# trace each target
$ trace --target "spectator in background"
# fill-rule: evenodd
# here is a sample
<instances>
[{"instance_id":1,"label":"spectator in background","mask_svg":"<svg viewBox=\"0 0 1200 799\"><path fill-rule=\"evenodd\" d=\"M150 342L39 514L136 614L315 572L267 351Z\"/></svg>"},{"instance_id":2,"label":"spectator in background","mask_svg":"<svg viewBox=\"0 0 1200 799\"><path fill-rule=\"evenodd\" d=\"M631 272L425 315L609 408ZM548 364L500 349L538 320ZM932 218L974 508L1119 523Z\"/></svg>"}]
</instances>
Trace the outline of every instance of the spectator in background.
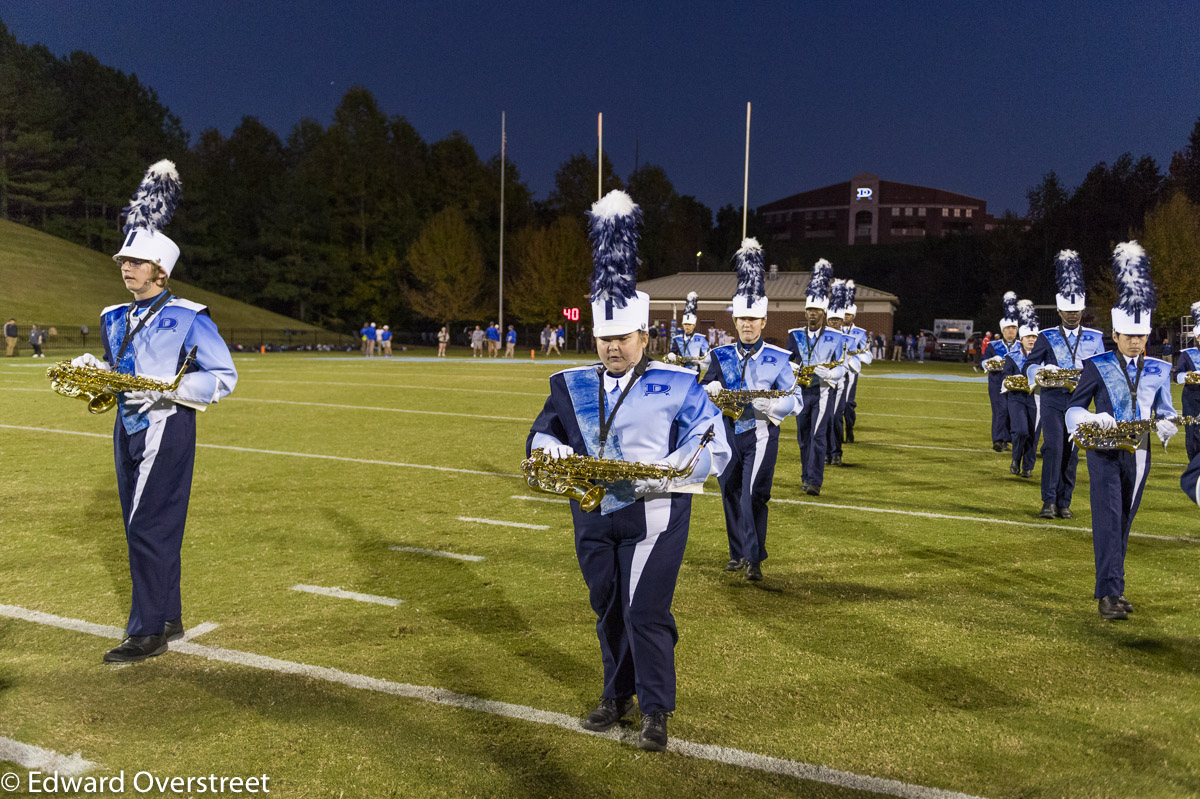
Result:
<instances>
[{"instance_id":1,"label":"spectator in background","mask_svg":"<svg viewBox=\"0 0 1200 799\"><path fill-rule=\"evenodd\" d=\"M565 345L566 333L563 325L559 324L556 331L558 345L561 351L565 349Z\"/></svg>"},{"instance_id":2,"label":"spectator in background","mask_svg":"<svg viewBox=\"0 0 1200 799\"><path fill-rule=\"evenodd\" d=\"M711 349L717 345L717 331L715 327L710 326L710 328L708 328L707 335L709 343L709 349Z\"/></svg>"},{"instance_id":3,"label":"spectator in background","mask_svg":"<svg viewBox=\"0 0 1200 799\"><path fill-rule=\"evenodd\" d=\"M373 339L373 334L368 323L364 322L359 334L361 343L361 350L364 357L368 356L367 344L369 334Z\"/></svg>"},{"instance_id":4,"label":"spectator in background","mask_svg":"<svg viewBox=\"0 0 1200 799\"><path fill-rule=\"evenodd\" d=\"M6 344L6 357L13 357L16 353L16 349L18 342L18 328L14 318L10 318L6 323L4 327L4 332Z\"/></svg>"},{"instance_id":5,"label":"spectator in background","mask_svg":"<svg viewBox=\"0 0 1200 799\"><path fill-rule=\"evenodd\" d=\"M917 359L919 363L924 363L925 352L928 341L927 337L924 331L921 331L916 343L917 351Z\"/></svg>"},{"instance_id":6,"label":"spectator in background","mask_svg":"<svg viewBox=\"0 0 1200 799\"><path fill-rule=\"evenodd\" d=\"M562 355L559 344L560 340L560 329L556 328L551 328L550 325L547 325L549 345L548 343L547 355L549 355L551 349L556 354Z\"/></svg>"},{"instance_id":7,"label":"spectator in background","mask_svg":"<svg viewBox=\"0 0 1200 799\"><path fill-rule=\"evenodd\" d=\"M45 331L41 330L35 323L31 327L31 332L29 338L29 342L34 351L33 358L44 357L42 350L42 346L45 341Z\"/></svg>"},{"instance_id":8,"label":"spectator in background","mask_svg":"<svg viewBox=\"0 0 1200 799\"><path fill-rule=\"evenodd\" d=\"M649 354L656 354L658 350L658 327L652 323L648 328L649 344L649 348L648 350Z\"/></svg>"},{"instance_id":9,"label":"spectator in background","mask_svg":"<svg viewBox=\"0 0 1200 799\"><path fill-rule=\"evenodd\" d=\"M485 332L477 324L471 334L472 357L482 357L485 337Z\"/></svg>"},{"instance_id":10,"label":"spectator in background","mask_svg":"<svg viewBox=\"0 0 1200 799\"><path fill-rule=\"evenodd\" d=\"M85 349L87 345L87 337L90 331L88 325L81 325L80 332L82 345Z\"/></svg>"},{"instance_id":11,"label":"spectator in background","mask_svg":"<svg viewBox=\"0 0 1200 799\"><path fill-rule=\"evenodd\" d=\"M513 325L509 325L506 337L506 343L505 358L515 358L515 345L518 338Z\"/></svg>"},{"instance_id":12,"label":"spectator in background","mask_svg":"<svg viewBox=\"0 0 1200 799\"><path fill-rule=\"evenodd\" d=\"M892 341L893 345L891 361L899 361L902 359L905 340L905 336L901 331L897 330L894 335Z\"/></svg>"},{"instance_id":13,"label":"spectator in background","mask_svg":"<svg viewBox=\"0 0 1200 799\"><path fill-rule=\"evenodd\" d=\"M669 351L671 341L666 324L660 321L658 328L658 339L660 352L663 353Z\"/></svg>"},{"instance_id":14,"label":"spectator in background","mask_svg":"<svg viewBox=\"0 0 1200 799\"><path fill-rule=\"evenodd\" d=\"M386 357L392 357L392 334L388 325L385 324L380 335L381 343L381 354Z\"/></svg>"},{"instance_id":15,"label":"spectator in background","mask_svg":"<svg viewBox=\"0 0 1200 799\"><path fill-rule=\"evenodd\" d=\"M447 346L450 340L450 335L447 327L443 326L437 335L438 348L437 357L446 357L446 352Z\"/></svg>"},{"instance_id":16,"label":"spectator in background","mask_svg":"<svg viewBox=\"0 0 1200 799\"><path fill-rule=\"evenodd\" d=\"M905 360L910 361L915 360L915 339L911 333L905 337Z\"/></svg>"},{"instance_id":17,"label":"spectator in background","mask_svg":"<svg viewBox=\"0 0 1200 799\"><path fill-rule=\"evenodd\" d=\"M366 336L366 357L374 357L377 338L377 324L371 321Z\"/></svg>"},{"instance_id":18,"label":"spectator in background","mask_svg":"<svg viewBox=\"0 0 1200 799\"><path fill-rule=\"evenodd\" d=\"M497 322L492 322L486 330L487 351L489 359L499 357L500 331Z\"/></svg>"},{"instance_id":19,"label":"spectator in background","mask_svg":"<svg viewBox=\"0 0 1200 799\"><path fill-rule=\"evenodd\" d=\"M541 343L541 348L544 354L548 354L550 345L550 340L552 332L552 329L549 323L547 323L541 333L540 339Z\"/></svg>"}]
</instances>

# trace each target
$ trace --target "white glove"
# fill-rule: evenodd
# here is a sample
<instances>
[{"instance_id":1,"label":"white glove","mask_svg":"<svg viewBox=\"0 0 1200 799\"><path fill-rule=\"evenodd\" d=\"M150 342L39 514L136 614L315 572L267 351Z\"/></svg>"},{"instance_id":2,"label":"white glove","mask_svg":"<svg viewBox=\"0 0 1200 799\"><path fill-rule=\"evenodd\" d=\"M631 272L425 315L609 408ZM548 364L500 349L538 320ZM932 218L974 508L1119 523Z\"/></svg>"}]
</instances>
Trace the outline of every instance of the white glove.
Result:
<instances>
[{"instance_id":1,"label":"white glove","mask_svg":"<svg viewBox=\"0 0 1200 799\"><path fill-rule=\"evenodd\" d=\"M107 371L111 371L111 367L105 362L97 358L89 352L75 358L71 361L71 365L75 367L91 367Z\"/></svg>"},{"instance_id":2,"label":"white glove","mask_svg":"<svg viewBox=\"0 0 1200 799\"><path fill-rule=\"evenodd\" d=\"M715 380L705 385L705 389L710 396L711 397L716 397L718 393L723 389L719 381Z\"/></svg>"},{"instance_id":3,"label":"white glove","mask_svg":"<svg viewBox=\"0 0 1200 799\"><path fill-rule=\"evenodd\" d=\"M770 400L770 406L767 412L769 417L773 419L781 419L792 409L793 397L781 397Z\"/></svg>"},{"instance_id":4,"label":"white glove","mask_svg":"<svg viewBox=\"0 0 1200 799\"><path fill-rule=\"evenodd\" d=\"M1114 416L1110 413L1089 413L1083 421L1097 424L1103 429L1114 429L1117 423Z\"/></svg>"},{"instance_id":5,"label":"white glove","mask_svg":"<svg viewBox=\"0 0 1200 799\"><path fill-rule=\"evenodd\" d=\"M152 409L161 409L170 408L178 396L172 392L162 392L151 390L136 390L125 392L127 402L137 408L138 413L145 413Z\"/></svg>"},{"instance_id":6,"label":"white glove","mask_svg":"<svg viewBox=\"0 0 1200 799\"><path fill-rule=\"evenodd\" d=\"M568 445L562 444L552 444L545 448L545 453L550 459L555 460L565 458L574 454L573 448Z\"/></svg>"},{"instance_id":7,"label":"white glove","mask_svg":"<svg viewBox=\"0 0 1200 799\"><path fill-rule=\"evenodd\" d=\"M1188 372L1180 372L1176 377L1176 382L1182 385L1186 384Z\"/></svg>"},{"instance_id":8,"label":"white glove","mask_svg":"<svg viewBox=\"0 0 1200 799\"><path fill-rule=\"evenodd\" d=\"M767 416L771 406L772 400L768 398L754 398L751 402L751 404L755 410Z\"/></svg>"},{"instance_id":9,"label":"white glove","mask_svg":"<svg viewBox=\"0 0 1200 799\"><path fill-rule=\"evenodd\" d=\"M822 366L817 366L813 372L814 375L824 382L828 382L832 371L828 367Z\"/></svg>"},{"instance_id":10,"label":"white glove","mask_svg":"<svg viewBox=\"0 0 1200 799\"><path fill-rule=\"evenodd\" d=\"M702 370L706 371L709 367L711 362L711 358L710 354L706 354L698 363Z\"/></svg>"},{"instance_id":11,"label":"white glove","mask_svg":"<svg viewBox=\"0 0 1200 799\"><path fill-rule=\"evenodd\" d=\"M666 357L667 362L672 363L676 363L678 360L678 355L674 352L670 352Z\"/></svg>"},{"instance_id":12,"label":"white glove","mask_svg":"<svg viewBox=\"0 0 1200 799\"><path fill-rule=\"evenodd\" d=\"M641 478L635 479L632 483L634 494L640 497L649 494L659 494L668 493L671 479L664 477L662 478Z\"/></svg>"},{"instance_id":13,"label":"white glove","mask_svg":"<svg viewBox=\"0 0 1200 799\"><path fill-rule=\"evenodd\" d=\"M1156 422L1156 433L1159 439L1162 443L1165 449L1170 439L1178 433L1178 426L1173 420L1162 418Z\"/></svg>"}]
</instances>

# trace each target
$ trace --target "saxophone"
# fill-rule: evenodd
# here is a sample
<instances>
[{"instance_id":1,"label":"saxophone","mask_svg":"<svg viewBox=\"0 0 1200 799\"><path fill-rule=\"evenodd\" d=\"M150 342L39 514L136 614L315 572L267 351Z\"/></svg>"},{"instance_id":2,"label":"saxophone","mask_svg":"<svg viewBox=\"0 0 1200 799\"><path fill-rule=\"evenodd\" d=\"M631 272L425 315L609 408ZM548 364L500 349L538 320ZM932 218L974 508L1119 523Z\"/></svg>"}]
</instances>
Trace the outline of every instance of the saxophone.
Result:
<instances>
[{"instance_id":1,"label":"saxophone","mask_svg":"<svg viewBox=\"0 0 1200 799\"><path fill-rule=\"evenodd\" d=\"M1022 375L1013 375L1004 379L1002 385L1004 389L1010 392L1032 393L1033 389L1030 385L1026 377Z\"/></svg>"},{"instance_id":2,"label":"saxophone","mask_svg":"<svg viewBox=\"0 0 1200 799\"><path fill-rule=\"evenodd\" d=\"M129 375L93 367L73 366L70 361L61 361L47 368L47 376L51 381L51 389L64 396L78 398L87 402L87 410L93 414L102 414L112 409L117 404L116 394L140 390L167 392L177 389L184 374L196 360L197 347L193 346L172 382L166 382L136 375Z\"/></svg>"},{"instance_id":3,"label":"saxophone","mask_svg":"<svg viewBox=\"0 0 1200 799\"><path fill-rule=\"evenodd\" d=\"M720 389L716 395L711 397L712 402L721 410L724 415L735 420L741 416L746 406L750 404L754 399L774 399L794 395L796 388L785 390L775 390L771 389L751 390L747 389L743 390Z\"/></svg>"},{"instance_id":4,"label":"saxophone","mask_svg":"<svg viewBox=\"0 0 1200 799\"><path fill-rule=\"evenodd\" d=\"M529 486L535 490L565 496L578 502L583 511L590 512L599 506L607 491L604 485L637 479L676 479L690 476L702 452L715 437L714 426L710 425L700 440L699 446L686 466L680 469L656 465L612 459L601 459L584 455L571 455L564 458L552 459L540 448L533 450L530 456L522 462L522 470Z\"/></svg>"},{"instance_id":5,"label":"saxophone","mask_svg":"<svg viewBox=\"0 0 1200 799\"><path fill-rule=\"evenodd\" d=\"M1186 374L1184 385L1200 385L1200 371L1188 371Z\"/></svg>"},{"instance_id":6,"label":"saxophone","mask_svg":"<svg viewBox=\"0 0 1200 799\"><path fill-rule=\"evenodd\" d=\"M1133 453L1140 447L1144 436L1155 431L1158 419L1117 421L1115 428L1104 428L1093 422L1080 423L1076 428L1074 434L1075 443L1082 449L1107 451L1120 450ZM1180 416L1170 419L1178 425L1194 425L1200 422L1200 417L1192 416Z\"/></svg>"},{"instance_id":7,"label":"saxophone","mask_svg":"<svg viewBox=\"0 0 1200 799\"><path fill-rule=\"evenodd\" d=\"M984 367L987 372L998 372L1004 370L1004 359L998 360L989 359L984 361Z\"/></svg>"},{"instance_id":8,"label":"saxophone","mask_svg":"<svg viewBox=\"0 0 1200 799\"><path fill-rule=\"evenodd\" d=\"M842 358L835 362L807 365L802 367L798 367L793 363L793 369L796 375L798 385L804 387L811 387L816 367L824 367L830 369L835 368L843 364L847 356L852 353L843 352Z\"/></svg>"},{"instance_id":9,"label":"saxophone","mask_svg":"<svg viewBox=\"0 0 1200 799\"><path fill-rule=\"evenodd\" d=\"M1035 377L1036 384L1042 388L1064 388L1073 393L1078 383L1082 369L1068 369L1051 367L1039 371Z\"/></svg>"}]
</instances>

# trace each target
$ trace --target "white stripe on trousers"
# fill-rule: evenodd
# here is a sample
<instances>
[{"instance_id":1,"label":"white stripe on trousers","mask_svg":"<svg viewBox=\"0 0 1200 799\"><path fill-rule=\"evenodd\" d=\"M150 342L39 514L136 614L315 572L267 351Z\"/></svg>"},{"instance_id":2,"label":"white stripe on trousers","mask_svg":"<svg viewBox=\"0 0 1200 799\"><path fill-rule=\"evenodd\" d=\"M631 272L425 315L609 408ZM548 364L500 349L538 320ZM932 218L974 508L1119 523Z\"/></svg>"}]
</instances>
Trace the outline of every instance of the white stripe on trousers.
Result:
<instances>
[{"instance_id":1,"label":"white stripe on trousers","mask_svg":"<svg viewBox=\"0 0 1200 799\"><path fill-rule=\"evenodd\" d=\"M659 536L667 529L670 519L672 500L671 496L644 500L646 520L646 537L636 544L631 566L628 605L632 605L635 592L646 563Z\"/></svg>"}]
</instances>

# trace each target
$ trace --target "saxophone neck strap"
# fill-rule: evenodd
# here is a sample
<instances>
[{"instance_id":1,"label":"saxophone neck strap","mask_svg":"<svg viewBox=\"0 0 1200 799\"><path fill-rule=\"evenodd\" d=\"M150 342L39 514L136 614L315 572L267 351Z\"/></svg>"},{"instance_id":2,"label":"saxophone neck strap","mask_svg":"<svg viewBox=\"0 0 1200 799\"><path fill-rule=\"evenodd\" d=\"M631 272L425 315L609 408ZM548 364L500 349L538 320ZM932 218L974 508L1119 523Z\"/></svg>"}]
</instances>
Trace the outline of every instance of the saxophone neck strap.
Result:
<instances>
[{"instance_id":1,"label":"saxophone neck strap","mask_svg":"<svg viewBox=\"0 0 1200 799\"><path fill-rule=\"evenodd\" d=\"M598 368L599 386L599 418L600 424L598 457L603 459L608 435L617 412L626 397L641 375L646 371L649 361L645 354L634 368L631 378L622 391L613 407L612 412L606 416L605 407L605 384L604 375L605 371L603 366Z\"/></svg>"},{"instance_id":2,"label":"saxophone neck strap","mask_svg":"<svg viewBox=\"0 0 1200 799\"><path fill-rule=\"evenodd\" d=\"M114 362L120 363L135 334L141 330L157 312L168 303L173 295L168 291L164 290L149 307L146 313L137 319L136 324L131 326L129 322L133 315L133 311L136 306L136 301L129 305L126 312L126 330Z\"/></svg>"}]
</instances>

